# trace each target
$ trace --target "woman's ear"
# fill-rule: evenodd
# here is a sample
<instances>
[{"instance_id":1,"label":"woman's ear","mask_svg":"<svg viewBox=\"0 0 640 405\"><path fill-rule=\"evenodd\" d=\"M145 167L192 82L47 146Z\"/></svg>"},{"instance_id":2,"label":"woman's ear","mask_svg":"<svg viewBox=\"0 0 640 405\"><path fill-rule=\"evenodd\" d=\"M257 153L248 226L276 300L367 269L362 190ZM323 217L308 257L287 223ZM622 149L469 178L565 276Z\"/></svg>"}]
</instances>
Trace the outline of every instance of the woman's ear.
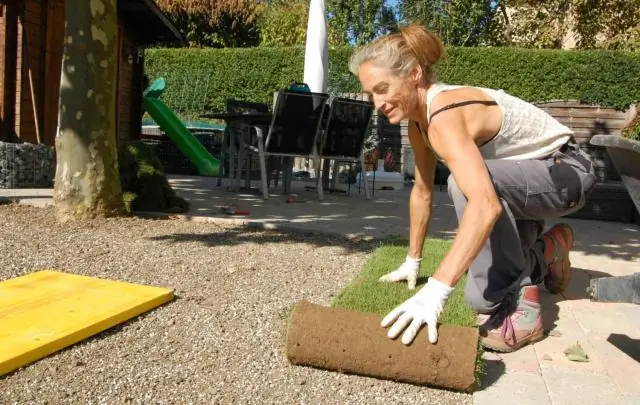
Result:
<instances>
[{"instance_id":1,"label":"woman's ear","mask_svg":"<svg viewBox=\"0 0 640 405\"><path fill-rule=\"evenodd\" d=\"M420 65L416 63L410 72L409 76L412 82L416 87L422 83L423 78L422 69Z\"/></svg>"}]
</instances>

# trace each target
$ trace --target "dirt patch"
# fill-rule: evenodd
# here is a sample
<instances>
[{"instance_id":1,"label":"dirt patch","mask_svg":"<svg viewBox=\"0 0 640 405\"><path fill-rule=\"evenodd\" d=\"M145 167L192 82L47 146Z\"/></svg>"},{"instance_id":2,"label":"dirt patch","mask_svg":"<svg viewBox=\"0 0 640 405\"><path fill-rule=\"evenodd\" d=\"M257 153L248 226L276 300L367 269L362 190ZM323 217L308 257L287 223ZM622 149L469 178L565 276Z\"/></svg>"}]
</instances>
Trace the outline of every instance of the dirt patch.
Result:
<instances>
[{"instance_id":1,"label":"dirt patch","mask_svg":"<svg viewBox=\"0 0 640 405\"><path fill-rule=\"evenodd\" d=\"M411 345L406 346L398 340L389 339L386 335L386 330L380 326L381 317L377 314L352 311L327 307L303 300L296 305L292 315L287 337L287 357L292 364L304 365L341 372L467 392L472 391L475 387L475 375L478 344L478 330L473 328L442 325L439 329L439 342L434 345L428 342L426 328L422 328Z\"/></svg>"}]
</instances>

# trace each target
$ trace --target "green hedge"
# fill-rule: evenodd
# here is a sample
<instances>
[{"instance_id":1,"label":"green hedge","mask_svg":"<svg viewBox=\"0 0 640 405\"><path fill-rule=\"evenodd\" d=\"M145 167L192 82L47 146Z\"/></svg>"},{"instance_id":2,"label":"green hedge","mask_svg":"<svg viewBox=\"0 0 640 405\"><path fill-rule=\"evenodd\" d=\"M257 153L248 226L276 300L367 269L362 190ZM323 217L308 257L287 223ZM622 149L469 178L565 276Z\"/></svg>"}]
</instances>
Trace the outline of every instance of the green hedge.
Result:
<instances>
[{"instance_id":1,"label":"green hedge","mask_svg":"<svg viewBox=\"0 0 640 405\"><path fill-rule=\"evenodd\" d=\"M462 84L498 88L529 101L541 101L555 99L575 99L622 109L640 100L640 54L608 51L570 51L505 48L447 48L447 55L437 67L439 80L453 84ZM145 69L151 80L161 76L167 80L167 90L163 98L168 105L186 118L193 118L207 111L224 109L226 98L232 98L271 104L273 91L286 87L291 81L303 81L304 48L196 49L147 49L146 54ZM360 87L356 78L349 73L347 63L352 49L331 49L329 59L329 91L360 92Z\"/></svg>"}]
</instances>

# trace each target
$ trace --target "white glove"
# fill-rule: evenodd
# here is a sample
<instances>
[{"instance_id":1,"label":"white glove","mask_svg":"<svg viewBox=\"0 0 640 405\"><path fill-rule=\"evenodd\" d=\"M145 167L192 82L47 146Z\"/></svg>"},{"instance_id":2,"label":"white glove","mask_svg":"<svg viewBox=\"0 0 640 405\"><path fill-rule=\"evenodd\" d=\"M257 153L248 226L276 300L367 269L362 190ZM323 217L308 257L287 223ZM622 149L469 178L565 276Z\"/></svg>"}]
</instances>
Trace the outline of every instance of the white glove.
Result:
<instances>
[{"instance_id":1,"label":"white glove","mask_svg":"<svg viewBox=\"0 0 640 405\"><path fill-rule=\"evenodd\" d=\"M387 274L386 274L379 278L379 281L384 282L395 282L403 280L408 280L408 289L412 290L415 289L416 284L419 270L420 266L421 258L416 259L409 256L407 256L405 262L396 270Z\"/></svg>"},{"instance_id":2,"label":"white glove","mask_svg":"<svg viewBox=\"0 0 640 405\"><path fill-rule=\"evenodd\" d=\"M386 327L395 322L388 332L388 337L393 339L396 338L405 327L410 324L403 335L402 342L406 345L410 344L414 339L418 332L421 325L426 323L428 328L428 338L431 343L436 343L438 338L437 327L437 322L444 307L453 288L430 277L426 285L410 298L387 314L381 322L382 327Z\"/></svg>"}]
</instances>

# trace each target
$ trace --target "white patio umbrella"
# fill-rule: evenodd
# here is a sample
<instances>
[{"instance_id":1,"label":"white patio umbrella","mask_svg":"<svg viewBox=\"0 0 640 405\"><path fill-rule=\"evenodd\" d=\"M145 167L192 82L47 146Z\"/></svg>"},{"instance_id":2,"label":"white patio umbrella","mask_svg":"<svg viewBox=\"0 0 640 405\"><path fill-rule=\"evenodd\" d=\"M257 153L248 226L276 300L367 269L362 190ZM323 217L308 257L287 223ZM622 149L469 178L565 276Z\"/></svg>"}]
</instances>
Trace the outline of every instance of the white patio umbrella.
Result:
<instances>
[{"instance_id":1,"label":"white patio umbrella","mask_svg":"<svg viewBox=\"0 0 640 405\"><path fill-rule=\"evenodd\" d=\"M327 25L325 9L325 0L310 0L306 40L304 67L304 77L303 81L308 85L311 92L323 93L327 93L328 71L328 52ZM324 166L325 177L328 174L329 166Z\"/></svg>"},{"instance_id":2,"label":"white patio umbrella","mask_svg":"<svg viewBox=\"0 0 640 405\"><path fill-rule=\"evenodd\" d=\"M328 71L328 54L327 25L325 9L325 0L310 0L307 31L306 36L306 43L304 67L304 81L309 87L312 92L320 92L324 93L327 91Z\"/></svg>"}]
</instances>

